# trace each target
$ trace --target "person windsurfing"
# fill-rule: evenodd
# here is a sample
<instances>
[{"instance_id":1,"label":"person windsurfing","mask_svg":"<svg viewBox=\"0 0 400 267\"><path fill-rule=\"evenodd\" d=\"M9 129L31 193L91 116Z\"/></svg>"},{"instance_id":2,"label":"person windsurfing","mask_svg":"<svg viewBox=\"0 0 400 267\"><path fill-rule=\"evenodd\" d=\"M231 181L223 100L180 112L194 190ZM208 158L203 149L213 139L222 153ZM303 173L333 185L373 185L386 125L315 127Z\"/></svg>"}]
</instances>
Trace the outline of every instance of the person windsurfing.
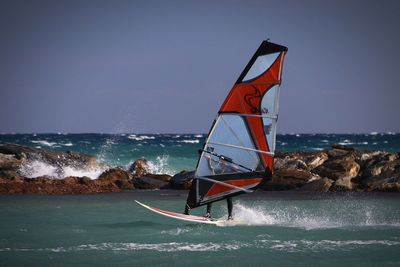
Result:
<instances>
[{"instance_id":1,"label":"person windsurfing","mask_svg":"<svg viewBox=\"0 0 400 267\"><path fill-rule=\"evenodd\" d=\"M272 177L276 130L278 114L279 87L281 83L283 61L288 48L268 41L263 41L239 77L223 103L212 126L200 155L185 208L185 214L189 214L190 210L203 205L207 205L207 211L204 217L211 217L211 211L212 203L220 200L227 199L228 209L228 219L232 219L233 202L231 198L242 193L250 193L265 179Z\"/></svg>"}]
</instances>

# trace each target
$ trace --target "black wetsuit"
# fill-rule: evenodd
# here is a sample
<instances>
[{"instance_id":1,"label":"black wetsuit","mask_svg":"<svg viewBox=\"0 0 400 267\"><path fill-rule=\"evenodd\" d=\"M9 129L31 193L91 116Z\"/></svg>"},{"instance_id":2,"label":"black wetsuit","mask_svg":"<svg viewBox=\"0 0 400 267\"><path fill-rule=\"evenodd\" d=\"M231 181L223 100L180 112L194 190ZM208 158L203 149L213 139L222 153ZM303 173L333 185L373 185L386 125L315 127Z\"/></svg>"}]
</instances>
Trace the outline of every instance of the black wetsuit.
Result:
<instances>
[{"instance_id":1,"label":"black wetsuit","mask_svg":"<svg viewBox=\"0 0 400 267\"><path fill-rule=\"evenodd\" d=\"M229 218L232 218L232 214L233 206L232 198L228 197L230 198L227 198L228 215ZM211 214L212 203L208 203L210 204L207 204L207 213L210 214Z\"/></svg>"}]
</instances>

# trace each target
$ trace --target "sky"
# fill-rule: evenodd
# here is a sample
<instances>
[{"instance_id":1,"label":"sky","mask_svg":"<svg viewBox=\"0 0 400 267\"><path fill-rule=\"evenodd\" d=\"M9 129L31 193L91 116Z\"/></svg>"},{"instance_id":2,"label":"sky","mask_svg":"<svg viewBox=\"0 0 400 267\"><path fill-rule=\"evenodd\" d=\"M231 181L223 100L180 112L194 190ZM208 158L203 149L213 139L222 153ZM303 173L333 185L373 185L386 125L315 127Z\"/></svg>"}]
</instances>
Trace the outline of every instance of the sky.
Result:
<instances>
[{"instance_id":1,"label":"sky","mask_svg":"<svg viewBox=\"0 0 400 267\"><path fill-rule=\"evenodd\" d=\"M400 1L284 1L101 1L71 1L65 0L37 1L1 0L0 5L0 133L49 133L53 132L74 133L98 132L109 133L206 133L230 89L261 42L266 39L288 47L281 89L278 133L341 133L400 132L400 92L398 83L400 54Z\"/></svg>"}]
</instances>

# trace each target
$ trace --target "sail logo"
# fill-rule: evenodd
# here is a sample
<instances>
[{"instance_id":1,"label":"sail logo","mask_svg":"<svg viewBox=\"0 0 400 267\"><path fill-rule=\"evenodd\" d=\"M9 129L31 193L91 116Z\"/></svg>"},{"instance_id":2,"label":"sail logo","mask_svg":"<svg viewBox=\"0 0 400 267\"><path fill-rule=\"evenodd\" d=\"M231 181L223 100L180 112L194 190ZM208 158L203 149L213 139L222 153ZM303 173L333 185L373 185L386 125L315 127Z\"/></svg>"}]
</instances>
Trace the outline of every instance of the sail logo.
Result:
<instances>
[{"instance_id":1,"label":"sail logo","mask_svg":"<svg viewBox=\"0 0 400 267\"><path fill-rule=\"evenodd\" d=\"M244 96L244 100L246 103L246 104L250 106L251 113L260 113L260 109L257 107L259 103L259 100L261 97L262 96L260 90L253 85L252 84L252 88L254 89L254 92L249 93Z\"/></svg>"}]
</instances>

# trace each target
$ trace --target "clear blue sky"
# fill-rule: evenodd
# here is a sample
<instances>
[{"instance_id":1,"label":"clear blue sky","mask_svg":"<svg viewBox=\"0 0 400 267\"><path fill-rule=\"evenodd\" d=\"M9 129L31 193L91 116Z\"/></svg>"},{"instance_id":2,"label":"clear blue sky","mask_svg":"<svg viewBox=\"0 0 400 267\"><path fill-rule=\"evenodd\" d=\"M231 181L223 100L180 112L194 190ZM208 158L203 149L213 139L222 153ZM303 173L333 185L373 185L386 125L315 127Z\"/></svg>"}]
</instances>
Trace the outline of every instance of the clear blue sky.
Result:
<instances>
[{"instance_id":1,"label":"clear blue sky","mask_svg":"<svg viewBox=\"0 0 400 267\"><path fill-rule=\"evenodd\" d=\"M207 132L224 98L261 41L267 38L289 48L285 63L282 87L278 133L298 132L303 133L328 132L346 133L380 131L400 131L400 92L398 84L400 55L400 1L118 1L3 1L0 6L0 132L139 132L152 133L185 132L200 133Z\"/></svg>"}]
</instances>

